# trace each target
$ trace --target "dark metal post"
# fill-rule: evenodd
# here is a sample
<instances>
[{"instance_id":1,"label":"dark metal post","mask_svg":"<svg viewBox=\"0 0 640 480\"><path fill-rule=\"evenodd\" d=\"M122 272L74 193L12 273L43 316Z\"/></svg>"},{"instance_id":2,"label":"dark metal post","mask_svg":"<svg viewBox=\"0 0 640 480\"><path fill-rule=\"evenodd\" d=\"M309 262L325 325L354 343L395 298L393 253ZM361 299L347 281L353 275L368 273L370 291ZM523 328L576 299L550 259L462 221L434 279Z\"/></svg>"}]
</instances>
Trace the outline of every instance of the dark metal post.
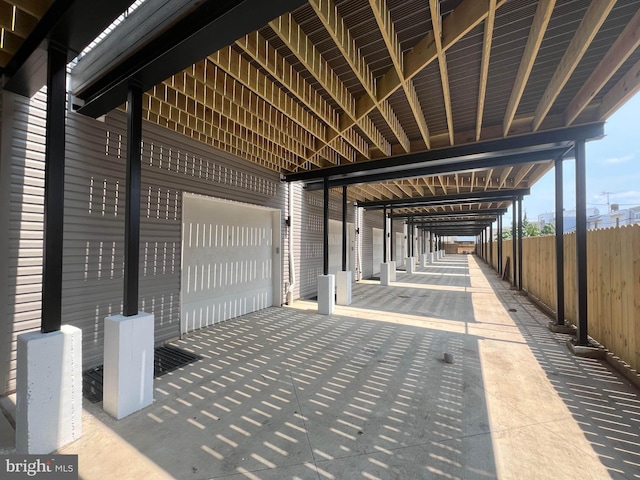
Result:
<instances>
[{"instance_id":1,"label":"dark metal post","mask_svg":"<svg viewBox=\"0 0 640 480\"><path fill-rule=\"evenodd\" d=\"M503 244L502 231L503 227L502 222L503 218L501 214L497 218L497 250L498 257L497 260L497 268L498 274L502 275L503 271L503 264L502 260L503 254Z\"/></svg>"},{"instance_id":2,"label":"dark metal post","mask_svg":"<svg viewBox=\"0 0 640 480\"><path fill-rule=\"evenodd\" d=\"M490 259L489 263L492 268L493 268L493 223L491 223L489 227L489 257Z\"/></svg>"},{"instance_id":3,"label":"dark metal post","mask_svg":"<svg viewBox=\"0 0 640 480\"><path fill-rule=\"evenodd\" d=\"M563 235L564 231L563 212L563 158L555 160L555 235L556 257L556 325L564 325L564 312L565 308L564 291L564 254Z\"/></svg>"},{"instance_id":4,"label":"dark metal post","mask_svg":"<svg viewBox=\"0 0 640 480\"><path fill-rule=\"evenodd\" d=\"M390 219L390 260L393 261L395 260L395 236L393 226L393 208L391 208L389 213Z\"/></svg>"},{"instance_id":5,"label":"dark metal post","mask_svg":"<svg viewBox=\"0 0 640 480\"><path fill-rule=\"evenodd\" d=\"M138 315L139 262L140 226L141 165L142 119L142 88L138 85L131 84L129 88L127 102L127 152L126 175L125 233L124 274L124 297L123 302L124 316Z\"/></svg>"},{"instance_id":6,"label":"dark metal post","mask_svg":"<svg viewBox=\"0 0 640 480\"><path fill-rule=\"evenodd\" d=\"M41 320L41 333L59 331L61 326L62 280L63 256L65 141L66 62L67 53L50 44L48 51L47 64L46 146L45 153L43 263Z\"/></svg>"},{"instance_id":7,"label":"dark metal post","mask_svg":"<svg viewBox=\"0 0 640 480\"><path fill-rule=\"evenodd\" d=\"M587 234L586 211L586 163L585 140L578 140L575 144L575 165L576 187L576 235L577 311L577 333L576 344L583 346L588 345L588 315L587 292Z\"/></svg>"},{"instance_id":8,"label":"dark metal post","mask_svg":"<svg viewBox=\"0 0 640 480\"><path fill-rule=\"evenodd\" d=\"M514 198L512 202L512 257L511 261L512 265L512 284L515 288L517 285L517 258L516 260L517 252L517 233L516 202L516 198Z\"/></svg>"},{"instance_id":9,"label":"dark metal post","mask_svg":"<svg viewBox=\"0 0 640 480\"><path fill-rule=\"evenodd\" d=\"M434 236L432 231L429 231L429 253L433 253L434 249L433 240L434 240Z\"/></svg>"},{"instance_id":10,"label":"dark metal post","mask_svg":"<svg viewBox=\"0 0 640 480\"><path fill-rule=\"evenodd\" d=\"M408 257L412 257L412 250L413 246L412 243L413 221L410 217L408 222L407 237L408 242L407 248L408 250L407 254Z\"/></svg>"},{"instance_id":11,"label":"dark metal post","mask_svg":"<svg viewBox=\"0 0 640 480\"><path fill-rule=\"evenodd\" d=\"M342 271L347 271L347 190L348 186L343 186L342 191L342 197L343 202L342 207Z\"/></svg>"},{"instance_id":12,"label":"dark metal post","mask_svg":"<svg viewBox=\"0 0 640 480\"><path fill-rule=\"evenodd\" d=\"M329 272L329 182L328 177L325 177L323 184L323 231L323 274L328 276Z\"/></svg>"},{"instance_id":13,"label":"dark metal post","mask_svg":"<svg viewBox=\"0 0 640 480\"><path fill-rule=\"evenodd\" d=\"M383 210L383 263L387 263L387 232L388 234L387 227L387 207L384 207Z\"/></svg>"},{"instance_id":14,"label":"dark metal post","mask_svg":"<svg viewBox=\"0 0 640 480\"><path fill-rule=\"evenodd\" d=\"M518 290L522 291L523 287L523 257L522 240L523 236L522 225L523 221L522 210L522 206L523 198L521 195L518 199Z\"/></svg>"}]
</instances>

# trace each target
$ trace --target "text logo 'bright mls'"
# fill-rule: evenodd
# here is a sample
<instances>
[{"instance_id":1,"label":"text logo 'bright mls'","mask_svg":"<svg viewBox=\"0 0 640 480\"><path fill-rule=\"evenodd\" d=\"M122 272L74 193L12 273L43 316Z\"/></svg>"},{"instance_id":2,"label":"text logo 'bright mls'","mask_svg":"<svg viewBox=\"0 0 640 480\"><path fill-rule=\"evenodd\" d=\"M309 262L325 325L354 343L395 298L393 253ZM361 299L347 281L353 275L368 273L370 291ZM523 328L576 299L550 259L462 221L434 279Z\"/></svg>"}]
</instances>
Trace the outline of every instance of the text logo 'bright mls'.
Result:
<instances>
[{"instance_id":1,"label":"text logo 'bright mls'","mask_svg":"<svg viewBox=\"0 0 640 480\"><path fill-rule=\"evenodd\" d=\"M3 462L0 463L4 468L0 468L0 477L13 480L29 478L46 478L52 480L63 480L72 479L76 480L78 478L77 467L77 455L51 455L47 456L39 455L10 455L5 457Z\"/></svg>"}]
</instances>

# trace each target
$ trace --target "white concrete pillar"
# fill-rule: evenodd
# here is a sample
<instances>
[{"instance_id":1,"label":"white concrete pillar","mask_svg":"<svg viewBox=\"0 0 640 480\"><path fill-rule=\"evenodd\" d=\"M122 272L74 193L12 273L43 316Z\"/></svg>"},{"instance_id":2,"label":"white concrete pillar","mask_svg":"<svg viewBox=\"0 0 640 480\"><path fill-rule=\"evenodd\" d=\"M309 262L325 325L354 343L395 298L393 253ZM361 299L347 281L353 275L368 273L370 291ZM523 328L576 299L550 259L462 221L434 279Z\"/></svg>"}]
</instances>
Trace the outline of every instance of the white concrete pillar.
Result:
<instances>
[{"instance_id":1,"label":"white concrete pillar","mask_svg":"<svg viewBox=\"0 0 640 480\"><path fill-rule=\"evenodd\" d=\"M396 261L393 261L389 262L391 266L390 279L391 283L392 282L396 281L396 270L397 266Z\"/></svg>"},{"instance_id":2,"label":"white concrete pillar","mask_svg":"<svg viewBox=\"0 0 640 480\"><path fill-rule=\"evenodd\" d=\"M318 313L325 315L329 315L333 314L335 307L335 276L331 274L327 275L318 275L318 295L317 299L318 307Z\"/></svg>"},{"instance_id":3,"label":"white concrete pillar","mask_svg":"<svg viewBox=\"0 0 640 480\"><path fill-rule=\"evenodd\" d=\"M442 258L444 258L446 253L444 249L442 249Z\"/></svg>"},{"instance_id":4,"label":"white concrete pillar","mask_svg":"<svg viewBox=\"0 0 640 480\"><path fill-rule=\"evenodd\" d=\"M103 405L104 410L115 418L120 419L144 408L153 402L154 352L154 315L148 313L141 312L133 316L114 315L105 318Z\"/></svg>"},{"instance_id":5,"label":"white concrete pillar","mask_svg":"<svg viewBox=\"0 0 640 480\"><path fill-rule=\"evenodd\" d=\"M17 395L16 414L16 451L21 454L48 454L59 448L80 438L82 434L82 333L80 329L64 324L60 331L48 333L32 332L19 335L17 339L17 367L16 390Z\"/></svg>"},{"instance_id":6,"label":"white concrete pillar","mask_svg":"<svg viewBox=\"0 0 640 480\"><path fill-rule=\"evenodd\" d=\"M420 255L419 265L423 267L425 267L427 264L427 254L423 253Z\"/></svg>"},{"instance_id":7,"label":"white concrete pillar","mask_svg":"<svg viewBox=\"0 0 640 480\"><path fill-rule=\"evenodd\" d=\"M391 265L388 261L387 263L381 263L380 266L380 281L381 285L386 286L390 285L391 279Z\"/></svg>"},{"instance_id":8,"label":"white concrete pillar","mask_svg":"<svg viewBox=\"0 0 640 480\"><path fill-rule=\"evenodd\" d=\"M428 255L430 255L430 263L433 264L435 263L436 259L436 253L434 252L432 252Z\"/></svg>"},{"instance_id":9,"label":"white concrete pillar","mask_svg":"<svg viewBox=\"0 0 640 480\"><path fill-rule=\"evenodd\" d=\"M336 275L336 290L337 288L336 303L338 305L350 305L352 302L352 271L338 271Z\"/></svg>"},{"instance_id":10,"label":"white concrete pillar","mask_svg":"<svg viewBox=\"0 0 640 480\"><path fill-rule=\"evenodd\" d=\"M415 271L415 257L407 257L406 262L406 273L409 274L413 274Z\"/></svg>"}]
</instances>

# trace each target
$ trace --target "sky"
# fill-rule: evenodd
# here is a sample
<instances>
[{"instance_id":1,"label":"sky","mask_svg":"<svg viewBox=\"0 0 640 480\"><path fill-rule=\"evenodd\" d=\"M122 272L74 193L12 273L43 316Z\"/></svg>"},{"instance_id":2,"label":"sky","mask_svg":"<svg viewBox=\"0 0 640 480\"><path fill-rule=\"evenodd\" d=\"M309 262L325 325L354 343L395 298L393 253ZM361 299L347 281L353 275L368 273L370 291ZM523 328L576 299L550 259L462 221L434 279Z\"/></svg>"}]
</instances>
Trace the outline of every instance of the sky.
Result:
<instances>
[{"instance_id":1,"label":"sky","mask_svg":"<svg viewBox=\"0 0 640 480\"><path fill-rule=\"evenodd\" d=\"M636 95L611 116L605 125L605 137L600 140L591 141L586 144L586 162L587 208L598 208L602 214L607 212L607 196L605 192L609 192L609 204L618 203L622 209L640 205L640 93ZM554 169L552 169L532 187L530 195L524 197L523 210L531 221L537 220L539 214L555 211ZM565 160L563 169L564 189L564 208L568 210L575 209L575 160ZM511 221L511 208L504 216L504 224L509 225Z\"/></svg>"}]
</instances>

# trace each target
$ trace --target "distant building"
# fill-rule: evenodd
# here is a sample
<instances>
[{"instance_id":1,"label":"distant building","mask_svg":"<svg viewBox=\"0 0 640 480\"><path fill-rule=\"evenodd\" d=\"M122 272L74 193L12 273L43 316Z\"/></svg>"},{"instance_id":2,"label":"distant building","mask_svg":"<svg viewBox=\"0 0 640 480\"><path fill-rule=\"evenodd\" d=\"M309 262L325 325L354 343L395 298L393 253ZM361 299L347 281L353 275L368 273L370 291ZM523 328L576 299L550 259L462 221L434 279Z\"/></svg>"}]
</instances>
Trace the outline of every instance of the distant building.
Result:
<instances>
[{"instance_id":1,"label":"distant building","mask_svg":"<svg viewBox=\"0 0 640 480\"><path fill-rule=\"evenodd\" d=\"M607 213L601 214L598 208L587 208L587 229L593 229L613 227L640 223L640 205L626 209L619 209L619 204L611 204L611 210ZM576 228L576 210L565 210L563 213L563 219L564 233L574 232ZM545 224L551 223L555 225L555 212L551 212L538 215L539 228L543 228Z\"/></svg>"}]
</instances>

